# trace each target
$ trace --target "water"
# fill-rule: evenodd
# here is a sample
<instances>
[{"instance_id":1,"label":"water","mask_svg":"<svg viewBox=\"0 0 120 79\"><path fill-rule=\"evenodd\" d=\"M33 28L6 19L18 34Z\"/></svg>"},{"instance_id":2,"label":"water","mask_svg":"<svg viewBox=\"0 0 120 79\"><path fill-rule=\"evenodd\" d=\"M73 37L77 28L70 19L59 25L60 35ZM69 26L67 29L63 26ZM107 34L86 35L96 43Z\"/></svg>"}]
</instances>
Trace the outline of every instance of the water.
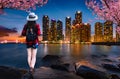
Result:
<instances>
[{"instance_id":1,"label":"water","mask_svg":"<svg viewBox=\"0 0 120 79\"><path fill-rule=\"evenodd\" d=\"M64 61L67 62L71 63L72 62L77 62L83 60L90 61L88 62L98 63L100 60L99 56L101 55L108 58L115 60L120 57L120 46L112 46L96 45L88 45L72 44L40 44L38 49L37 58L37 62L36 67L39 67L41 64L41 62L40 62L43 57L48 54L53 55L58 55L62 56ZM26 45L24 44L0 44L0 65L16 67L21 68L28 68L27 60L27 56ZM97 55L99 57L96 59L92 59L91 56L93 55Z\"/></svg>"}]
</instances>

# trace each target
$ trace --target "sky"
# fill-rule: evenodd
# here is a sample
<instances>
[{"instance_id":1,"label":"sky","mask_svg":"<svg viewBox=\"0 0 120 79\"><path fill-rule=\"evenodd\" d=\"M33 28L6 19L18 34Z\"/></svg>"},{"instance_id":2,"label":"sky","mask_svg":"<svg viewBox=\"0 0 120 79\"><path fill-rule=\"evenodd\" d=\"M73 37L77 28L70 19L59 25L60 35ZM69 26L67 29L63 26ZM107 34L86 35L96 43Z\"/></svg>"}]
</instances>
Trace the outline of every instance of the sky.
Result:
<instances>
[{"instance_id":1,"label":"sky","mask_svg":"<svg viewBox=\"0 0 120 79\"><path fill-rule=\"evenodd\" d=\"M94 26L95 22L96 22L100 21L95 19L95 17L97 16L93 15L92 11L89 10L85 4L85 0L48 0L48 3L45 5L41 7L35 8L37 9L32 11L34 12L38 15L39 19L37 21L38 24L39 22L41 29L42 32L42 19L43 15L48 15L50 19L54 19L58 20L58 19L62 20L63 24L63 28L65 29L65 18L68 16L70 16L73 21L75 19L75 15L76 11L81 11L82 13L82 17L83 23L87 23L91 21L92 20L91 24L90 22L91 26L91 33L94 34ZM19 34L20 34L22 30L24 25L27 21L26 22L26 18L28 14L28 13L24 11L12 9L4 9L5 14L1 15L0 16L0 25L10 28L12 28L16 27L18 30Z\"/></svg>"}]
</instances>

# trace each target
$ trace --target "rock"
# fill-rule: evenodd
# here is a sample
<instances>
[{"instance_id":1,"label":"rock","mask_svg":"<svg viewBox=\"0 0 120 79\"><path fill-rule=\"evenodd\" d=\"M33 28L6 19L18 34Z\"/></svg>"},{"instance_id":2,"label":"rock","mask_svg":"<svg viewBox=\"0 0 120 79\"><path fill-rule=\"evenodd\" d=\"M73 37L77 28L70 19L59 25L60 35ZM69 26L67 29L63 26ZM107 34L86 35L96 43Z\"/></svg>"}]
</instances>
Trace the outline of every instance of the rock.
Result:
<instances>
[{"instance_id":1,"label":"rock","mask_svg":"<svg viewBox=\"0 0 120 79\"><path fill-rule=\"evenodd\" d=\"M69 72L69 68L70 64L62 64L58 65L52 65L51 68L59 70L65 71Z\"/></svg>"},{"instance_id":2,"label":"rock","mask_svg":"<svg viewBox=\"0 0 120 79\"><path fill-rule=\"evenodd\" d=\"M21 79L22 75L19 70L14 68L2 66L0 66L0 79Z\"/></svg>"},{"instance_id":3,"label":"rock","mask_svg":"<svg viewBox=\"0 0 120 79\"><path fill-rule=\"evenodd\" d=\"M99 55L92 54L94 55L92 55L90 56L94 59L96 58L100 58L100 56Z\"/></svg>"},{"instance_id":4,"label":"rock","mask_svg":"<svg viewBox=\"0 0 120 79\"><path fill-rule=\"evenodd\" d=\"M74 64L75 69L77 69L82 65L95 69L97 69L101 70L101 68L97 66L97 65L90 62L90 61L83 60L75 63Z\"/></svg>"},{"instance_id":5,"label":"rock","mask_svg":"<svg viewBox=\"0 0 120 79\"><path fill-rule=\"evenodd\" d=\"M50 67L52 65L56 65L62 63L61 61L61 57L56 55L45 55L47 56L43 57L41 61L43 62L42 66Z\"/></svg>"},{"instance_id":6,"label":"rock","mask_svg":"<svg viewBox=\"0 0 120 79\"><path fill-rule=\"evenodd\" d=\"M107 57L107 55L103 54L98 54L100 55L96 54L92 54L91 56L93 59L98 58Z\"/></svg>"},{"instance_id":7,"label":"rock","mask_svg":"<svg viewBox=\"0 0 120 79\"><path fill-rule=\"evenodd\" d=\"M19 69L19 72L23 75L27 73L28 73L28 71L24 69Z\"/></svg>"},{"instance_id":8,"label":"rock","mask_svg":"<svg viewBox=\"0 0 120 79\"><path fill-rule=\"evenodd\" d=\"M82 78L81 77L76 75L76 74L63 71L50 68L51 67L41 67L37 69L36 70L36 71L33 75L34 79L84 79Z\"/></svg>"},{"instance_id":9,"label":"rock","mask_svg":"<svg viewBox=\"0 0 120 79\"><path fill-rule=\"evenodd\" d=\"M114 74L112 74L111 76L110 74L110 79L120 79L120 77L118 75Z\"/></svg>"},{"instance_id":10,"label":"rock","mask_svg":"<svg viewBox=\"0 0 120 79\"><path fill-rule=\"evenodd\" d=\"M76 69L76 74L84 78L85 79L108 79L107 74L101 71L96 70L92 68L82 65L81 67L80 65L80 67Z\"/></svg>"},{"instance_id":11,"label":"rock","mask_svg":"<svg viewBox=\"0 0 120 79\"><path fill-rule=\"evenodd\" d=\"M113 62L113 60L109 59L102 59L102 61L109 62Z\"/></svg>"},{"instance_id":12,"label":"rock","mask_svg":"<svg viewBox=\"0 0 120 79\"><path fill-rule=\"evenodd\" d=\"M102 57L107 57L109 56L105 54L101 54Z\"/></svg>"},{"instance_id":13,"label":"rock","mask_svg":"<svg viewBox=\"0 0 120 79\"><path fill-rule=\"evenodd\" d=\"M120 72L120 68L116 65L110 64L102 64L103 68L104 68L108 70L113 71Z\"/></svg>"},{"instance_id":14,"label":"rock","mask_svg":"<svg viewBox=\"0 0 120 79\"><path fill-rule=\"evenodd\" d=\"M59 57L61 56L53 55L46 55L46 56L41 59L45 61L51 60L49 61L54 60L61 58Z\"/></svg>"},{"instance_id":15,"label":"rock","mask_svg":"<svg viewBox=\"0 0 120 79\"><path fill-rule=\"evenodd\" d=\"M24 74L22 78L23 79L34 79L32 74L28 72L29 73Z\"/></svg>"},{"instance_id":16,"label":"rock","mask_svg":"<svg viewBox=\"0 0 120 79\"><path fill-rule=\"evenodd\" d=\"M118 64L119 69L120 68L120 64Z\"/></svg>"}]
</instances>

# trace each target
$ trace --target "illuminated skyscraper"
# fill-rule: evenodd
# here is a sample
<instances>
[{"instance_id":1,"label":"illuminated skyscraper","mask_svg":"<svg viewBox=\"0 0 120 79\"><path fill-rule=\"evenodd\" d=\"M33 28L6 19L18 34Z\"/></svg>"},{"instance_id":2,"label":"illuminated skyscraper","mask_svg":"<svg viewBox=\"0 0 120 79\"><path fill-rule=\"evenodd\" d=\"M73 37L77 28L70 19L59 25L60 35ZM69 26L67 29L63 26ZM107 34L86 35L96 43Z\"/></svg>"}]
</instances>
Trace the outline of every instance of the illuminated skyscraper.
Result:
<instances>
[{"instance_id":1,"label":"illuminated skyscraper","mask_svg":"<svg viewBox=\"0 0 120 79\"><path fill-rule=\"evenodd\" d=\"M57 23L57 40L63 40L63 24L61 20L58 20Z\"/></svg>"},{"instance_id":2,"label":"illuminated skyscraper","mask_svg":"<svg viewBox=\"0 0 120 79\"><path fill-rule=\"evenodd\" d=\"M50 33L51 37L51 41L57 41L57 26L56 21L57 20L53 19L52 18L51 23Z\"/></svg>"},{"instance_id":3,"label":"illuminated skyscraper","mask_svg":"<svg viewBox=\"0 0 120 79\"><path fill-rule=\"evenodd\" d=\"M82 22L82 12L80 11L76 11L75 17L76 23L77 24L83 23Z\"/></svg>"},{"instance_id":4,"label":"illuminated skyscraper","mask_svg":"<svg viewBox=\"0 0 120 79\"><path fill-rule=\"evenodd\" d=\"M113 22L109 21L106 21L104 24L104 41L107 42L113 42Z\"/></svg>"},{"instance_id":5,"label":"illuminated skyscraper","mask_svg":"<svg viewBox=\"0 0 120 79\"><path fill-rule=\"evenodd\" d=\"M77 42L75 43L86 42L90 42L91 34L91 25L88 23L80 23L82 24L77 24L72 26L71 33L71 41L72 43Z\"/></svg>"},{"instance_id":6,"label":"illuminated skyscraper","mask_svg":"<svg viewBox=\"0 0 120 79\"><path fill-rule=\"evenodd\" d=\"M72 21L71 32L71 43L75 43L76 39L76 29L75 24L76 26L75 21L75 20Z\"/></svg>"},{"instance_id":7,"label":"illuminated skyscraper","mask_svg":"<svg viewBox=\"0 0 120 79\"><path fill-rule=\"evenodd\" d=\"M82 38L83 43L84 42L90 42L91 40L91 25L88 23L84 23L84 29L81 31L85 31L83 33L85 34L81 34L85 36Z\"/></svg>"},{"instance_id":8,"label":"illuminated skyscraper","mask_svg":"<svg viewBox=\"0 0 120 79\"><path fill-rule=\"evenodd\" d=\"M82 27L82 23L80 24L75 24L75 42L81 42L82 38L81 40L81 33Z\"/></svg>"},{"instance_id":9,"label":"illuminated skyscraper","mask_svg":"<svg viewBox=\"0 0 120 79\"><path fill-rule=\"evenodd\" d=\"M80 38L79 37L80 42L90 42L91 34L91 25L88 23L81 23L80 26L80 32L79 36Z\"/></svg>"},{"instance_id":10,"label":"illuminated skyscraper","mask_svg":"<svg viewBox=\"0 0 120 79\"><path fill-rule=\"evenodd\" d=\"M82 23L82 12L78 11L77 11L75 15L75 21L74 19L72 23L71 34L71 42L73 43L76 42L74 43L86 42L90 42L91 34L91 25L87 23Z\"/></svg>"},{"instance_id":11,"label":"illuminated skyscraper","mask_svg":"<svg viewBox=\"0 0 120 79\"><path fill-rule=\"evenodd\" d=\"M44 15L43 17L43 21L42 19L43 23L42 22L43 29L43 41L48 41L49 28L49 17L46 15Z\"/></svg>"},{"instance_id":12,"label":"illuminated skyscraper","mask_svg":"<svg viewBox=\"0 0 120 79\"><path fill-rule=\"evenodd\" d=\"M120 42L120 35L117 31L117 29L116 31L116 40L114 41L119 42ZM117 24L116 30L117 28L118 27L120 27L120 25L118 25Z\"/></svg>"},{"instance_id":13,"label":"illuminated skyscraper","mask_svg":"<svg viewBox=\"0 0 120 79\"><path fill-rule=\"evenodd\" d=\"M98 22L96 22L95 25L95 32L94 41L97 42L103 42L103 27L102 23Z\"/></svg>"},{"instance_id":14,"label":"illuminated skyscraper","mask_svg":"<svg viewBox=\"0 0 120 79\"><path fill-rule=\"evenodd\" d=\"M71 17L66 17L65 28L65 39L66 41L70 41L71 29Z\"/></svg>"},{"instance_id":15,"label":"illuminated skyscraper","mask_svg":"<svg viewBox=\"0 0 120 79\"><path fill-rule=\"evenodd\" d=\"M52 37L51 28L49 28L48 35L48 41L51 41L51 35Z\"/></svg>"},{"instance_id":16,"label":"illuminated skyscraper","mask_svg":"<svg viewBox=\"0 0 120 79\"><path fill-rule=\"evenodd\" d=\"M117 33L117 30L116 32L116 42L120 42L120 34Z\"/></svg>"},{"instance_id":17,"label":"illuminated skyscraper","mask_svg":"<svg viewBox=\"0 0 120 79\"><path fill-rule=\"evenodd\" d=\"M75 26L76 22L76 20L73 20L72 23L73 26Z\"/></svg>"},{"instance_id":18,"label":"illuminated skyscraper","mask_svg":"<svg viewBox=\"0 0 120 79\"><path fill-rule=\"evenodd\" d=\"M76 29L74 25L72 25L71 30L71 41L70 39L71 43L75 43L76 39Z\"/></svg>"}]
</instances>

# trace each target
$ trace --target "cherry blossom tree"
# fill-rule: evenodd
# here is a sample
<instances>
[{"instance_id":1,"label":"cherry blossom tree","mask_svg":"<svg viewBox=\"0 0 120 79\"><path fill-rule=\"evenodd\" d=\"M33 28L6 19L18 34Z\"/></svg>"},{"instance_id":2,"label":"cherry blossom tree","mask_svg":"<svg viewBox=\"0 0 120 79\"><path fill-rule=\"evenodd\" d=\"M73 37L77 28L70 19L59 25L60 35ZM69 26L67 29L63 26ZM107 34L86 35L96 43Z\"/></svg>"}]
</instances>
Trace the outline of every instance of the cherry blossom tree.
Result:
<instances>
[{"instance_id":1,"label":"cherry blossom tree","mask_svg":"<svg viewBox=\"0 0 120 79\"><path fill-rule=\"evenodd\" d=\"M47 3L49 1L47 0L0 0L0 14L4 13L3 12L3 9L8 8L16 9L28 11L28 10L35 9L37 5L38 6L41 6Z\"/></svg>"},{"instance_id":2,"label":"cherry blossom tree","mask_svg":"<svg viewBox=\"0 0 120 79\"><path fill-rule=\"evenodd\" d=\"M86 4L90 10L92 10L94 14L96 14L98 18L104 20L108 20L113 21L113 23L117 25L118 26L119 26L118 28L117 26L117 31L120 35L120 4L120 0L86 0Z\"/></svg>"}]
</instances>

